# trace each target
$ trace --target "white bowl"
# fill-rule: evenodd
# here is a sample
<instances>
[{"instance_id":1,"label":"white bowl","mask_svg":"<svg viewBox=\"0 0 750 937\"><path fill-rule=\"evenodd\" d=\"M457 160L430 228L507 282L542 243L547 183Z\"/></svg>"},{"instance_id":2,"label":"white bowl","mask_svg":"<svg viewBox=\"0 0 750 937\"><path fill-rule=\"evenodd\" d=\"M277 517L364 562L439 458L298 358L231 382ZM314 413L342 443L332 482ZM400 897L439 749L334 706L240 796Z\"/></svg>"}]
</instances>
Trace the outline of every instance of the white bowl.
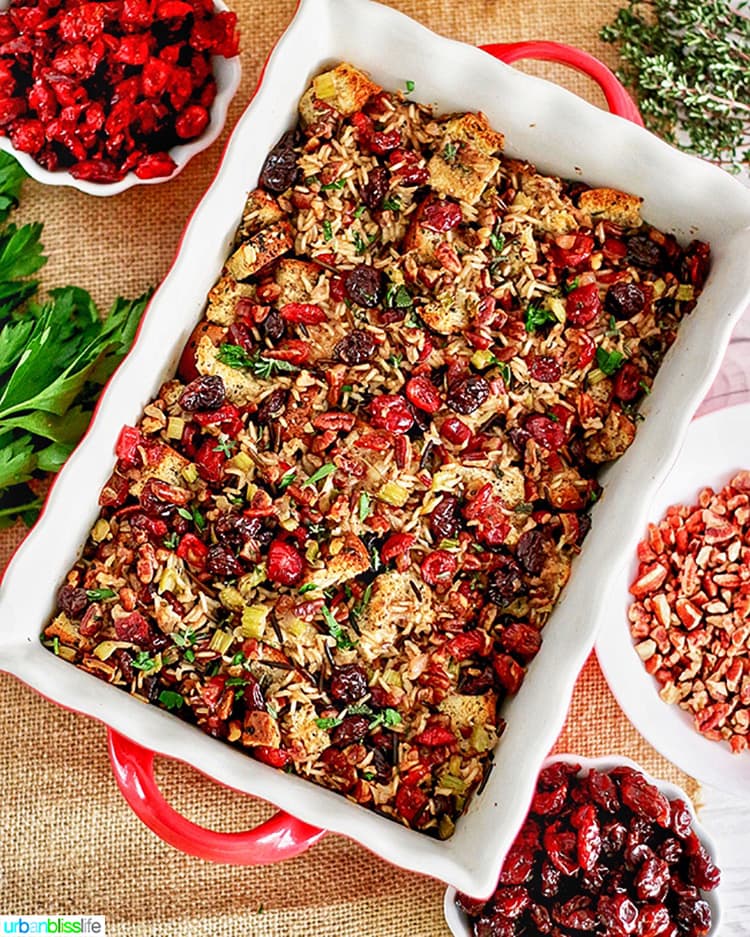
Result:
<instances>
[{"instance_id":1,"label":"white bowl","mask_svg":"<svg viewBox=\"0 0 750 937\"><path fill-rule=\"evenodd\" d=\"M102 183L77 179L66 170L49 171L36 162L32 155L15 149L8 136L0 135L0 148L14 157L21 165L28 175L41 183L54 186L61 185L69 186L90 195L103 196L117 195L135 185L152 185L173 179L182 171L193 156L210 146L220 134L226 121L228 107L238 88L241 76L240 55L228 59L222 56L213 56L211 60L217 91L216 96L210 108L210 120L203 133L196 139L173 147L168 151L176 165L171 175L142 180L132 171L120 180L112 183ZM214 0L214 9L218 12L229 10L223 0ZM0 11L9 7L9 0L0 0Z\"/></svg>"},{"instance_id":2,"label":"white bowl","mask_svg":"<svg viewBox=\"0 0 750 937\"><path fill-rule=\"evenodd\" d=\"M649 782L654 785L670 800L678 798L685 802L693 819L693 828L706 849L714 864L718 865L715 842L697 820L692 802L685 792L678 786L666 781L654 778L636 763L627 758L619 756L607 756L596 758L587 758L569 754L555 754L545 760L544 767L560 761L581 766L579 777L587 774L593 769L602 772L606 772L620 766L627 766L640 771ZM449 886L444 895L444 916L450 930L454 937L472 937L472 930L468 916L456 906L455 900L457 892L455 888ZM712 925L706 937L715 937L719 932L722 912L718 894L721 886L709 892L702 892L702 896L708 903L711 909Z\"/></svg>"},{"instance_id":3,"label":"white bowl","mask_svg":"<svg viewBox=\"0 0 750 937\"><path fill-rule=\"evenodd\" d=\"M350 837L390 862L440 879L474 895L488 895L529 805L539 768L562 729L575 680L593 645L597 623L613 574L631 553L651 495L671 465L693 412L714 378L733 327L750 299L750 192L720 169L678 152L639 127L608 114L556 86L524 74L467 45L440 37L389 7L364 0L301 0L295 18L269 59L259 90L232 134L218 174L188 223L176 261L152 300L133 350L105 390L89 432L56 480L40 520L8 567L0 594L0 666L57 703L95 717L143 746L190 764L224 784L272 802L310 824ZM38 634L54 609L55 590L75 560L98 513L96 497L112 471L114 443L123 424L134 422L174 368L227 256L248 190L254 186L267 153L296 120L298 100L313 75L340 59L356 63L387 88L403 88L407 80L415 82L414 96L442 111L481 110L506 137L508 154L534 160L542 170L644 195L643 216L687 242L694 236L713 242L714 265L696 310L686 319L643 408L646 418L631 449L603 475L604 493L594 512L594 523L563 596L545 630L543 644L518 694L502 710L508 725L497 751L495 766L481 795L474 797L451 838L443 842L404 827L313 783L268 768L157 707L149 706L48 653Z\"/></svg>"},{"instance_id":4,"label":"white bowl","mask_svg":"<svg viewBox=\"0 0 750 937\"><path fill-rule=\"evenodd\" d=\"M750 750L734 755L726 743L711 741L698 733L689 714L677 705L665 703L658 695L660 685L646 670L634 647L627 615L633 599L628 590L637 573L638 563L633 550L619 570L610 590L611 599L604 611L596 645L597 656L610 688L627 716L654 748L688 774L703 782L745 798L750 788ZM685 443L677 461L648 506L648 518L656 523L672 503L695 504L698 493L705 485L720 490L738 470L750 467L750 403L713 412L696 420L690 425ZM640 538L646 534L645 524L638 532Z\"/></svg>"}]
</instances>

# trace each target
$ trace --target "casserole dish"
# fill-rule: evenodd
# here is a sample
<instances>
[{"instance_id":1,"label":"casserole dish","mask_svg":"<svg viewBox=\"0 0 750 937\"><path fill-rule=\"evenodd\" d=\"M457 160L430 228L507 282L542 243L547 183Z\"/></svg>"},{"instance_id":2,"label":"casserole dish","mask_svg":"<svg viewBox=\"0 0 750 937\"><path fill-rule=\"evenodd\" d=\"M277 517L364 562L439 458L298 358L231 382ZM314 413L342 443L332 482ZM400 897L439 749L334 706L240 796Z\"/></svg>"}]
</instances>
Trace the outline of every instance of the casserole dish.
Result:
<instances>
[{"instance_id":1,"label":"casserole dish","mask_svg":"<svg viewBox=\"0 0 750 937\"><path fill-rule=\"evenodd\" d=\"M563 723L573 683L593 643L596 619L605 597L608 579L631 546L622 531L638 532L646 499L673 459L688 420L713 376L732 326L750 295L750 278L745 261L750 244L750 194L722 172L676 152L636 127L600 112L566 92L495 63L485 53L436 36L400 14L365 0L303 0L294 21L270 59L259 92L232 136L221 171L188 224L178 258L147 312L135 349L113 379L86 438L54 485L40 523L9 566L0 601L0 666L56 702L100 719L129 740L125 745L111 736L120 786L152 795L148 760L139 759L137 743L187 762L224 784L271 801L305 821L351 837L393 863L440 878L477 897L492 891L504 855L527 809L539 767ZM696 237L713 242L715 263L698 308L685 323L644 408L648 417L628 455L604 476L605 496L570 583L545 632L545 643L517 697L504 713L508 721L497 764L482 794L475 797L451 840L436 842L344 801L339 796L257 764L157 709L145 706L56 659L41 647L37 636L53 609L53 592L77 556L97 512L95 495L109 476L114 443L123 424L133 422L173 369L227 254L247 192L255 183L265 154L293 121L297 100L311 77L332 61L351 60L388 88L414 81L418 97L444 111L480 108L507 137L507 152L534 160L541 170L644 194L644 218L686 241ZM290 855L321 834L303 824L284 825L277 821L269 836ZM151 823L196 854L205 854L186 826L181 834L151 802ZM219 840L210 857L226 859ZM45 588L39 588L38 569L45 569ZM89 502L80 501L79 491L92 492Z\"/></svg>"}]
</instances>

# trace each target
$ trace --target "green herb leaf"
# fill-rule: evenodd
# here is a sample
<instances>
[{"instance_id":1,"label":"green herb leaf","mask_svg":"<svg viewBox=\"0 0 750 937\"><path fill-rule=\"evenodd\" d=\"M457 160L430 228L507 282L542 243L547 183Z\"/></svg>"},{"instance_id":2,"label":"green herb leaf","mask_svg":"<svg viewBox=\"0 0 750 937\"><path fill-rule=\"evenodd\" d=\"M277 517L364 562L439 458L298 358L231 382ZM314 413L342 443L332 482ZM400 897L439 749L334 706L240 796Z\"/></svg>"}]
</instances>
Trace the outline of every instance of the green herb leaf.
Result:
<instances>
[{"instance_id":1,"label":"green herb leaf","mask_svg":"<svg viewBox=\"0 0 750 937\"><path fill-rule=\"evenodd\" d=\"M380 725L384 725L388 728L392 728L401 723L402 721L401 715L395 710L387 707L385 710L378 714L370 724L369 729L371 730L380 726Z\"/></svg>"},{"instance_id":2,"label":"green herb leaf","mask_svg":"<svg viewBox=\"0 0 750 937\"><path fill-rule=\"evenodd\" d=\"M237 370L250 369L254 375L263 379L269 379L276 372L285 373L294 372L299 369L289 362L277 359L263 357L259 352L255 352L252 356L248 355L242 347L228 343L222 343L216 357L223 363Z\"/></svg>"},{"instance_id":3,"label":"green herb leaf","mask_svg":"<svg viewBox=\"0 0 750 937\"><path fill-rule=\"evenodd\" d=\"M369 495L366 491L362 491L359 496L358 509L358 515L360 522L364 522L371 512L371 500Z\"/></svg>"},{"instance_id":4,"label":"green herb leaf","mask_svg":"<svg viewBox=\"0 0 750 937\"><path fill-rule=\"evenodd\" d=\"M354 217L359 219L366 210L366 206L364 205L359 205L355 211L354 213Z\"/></svg>"},{"instance_id":5,"label":"green herb leaf","mask_svg":"<svg viewBox=\"0 0 750 937\"><path fill-rule=\"evenodd\" d=\"M156 666L156 662L152 659L147 651L139 651L135 658L131 660L131 666L139 670L146 672L153 670Z\"/></svg>"},{"instance_id":6,"label":"green herb leaf","mask_svg":"<svg viewBox=\"0 0 750 937\"><path fill-rule=\"evenodd\" d=\"M218 442L213 451L220 452L224 454L227 458L231 458L234 451L237 447L237 443L235 440L228 438L223 438Z\"/></svg>"},{"instance_id":7,"label":"green herb leaf","mask_svg":"<svg viewBox=\"0 0 750 937\"><path fill-rule=\"evenodd\" d=\"M643 380L639 380L638 385L642 391L648 395L652 394L651 393L651 389L647 383Z\"/></svg>"},{"instance_id":8,"label":"green herb leaf","mask_svg":"<svg viewBox=\"0 0 750 937\"><path fill-rule=\"evenodd\" d=\"M116 597L116 594L112 589L106 588L102 588L100 589L94 589L86 590L86 594L89 599L93 601L99 601Z\"/></svg>"},{"instance_id":9,"label":"green herb leaf","mask_svg":"<svg viewBox=\"0 0 750 937\"><path fill-rule=\"evenodd\" d=\"M322 223L322 227L323 231L324 239L327 242L331 241L333 237L331 223L328 219L324 219Z\"/></svg>"},{"instance_id":10,"label":"green herb leaf","mask_svg":"<svg viewBox=\"0 0 750 937\"><path fill-rule=\"evenodd\" d=\"M496 253L501 253L505 245L505 237L501 234L495 234L494 232L489 236L490 243Z\"/></svg>"},{"instance_id":11,"label":"green herb leaf","mask_svg":"<svg viewBox=\"0 0 750 937\"><path fill-rule=\"evenodd\" d=\"M616 350L608 351L601 347L598 347L596 353L597 364L600 369L605 375L610 376L616 372L625 360L625 355Z\"/></svg>"},{"instance_id":12,"label":"green herb leaf","mask_svg":"<svg viewBox=\"0 0 750 937\"><path fill-rule=\"evenodd\" d=\"M320 187L321 191L334 190L338 190L342 189L345 185L345 179L339 179L330 183L322 184Z\"/></svg>"},{"instance_id":13,"label":"green herb leaf","mask_svg":"<svg viewBox=\"0 0 750 937\"><path fill-rule=\"evenodd\" d=\"M60 655L59 654L59 647L60 645L58 636L54 636L52 644L53 644L53 651L56 656Z\"/></svg>"},{"instance_id":14,"label":"green herb leaf","mask_svg":"<svg viewBox=\"0 0 750 937\"><path fill-rule=\"evenodd\" d=\"M168 536L164 538L163 543L166 548L174 551L177 547L179 542L179 538L178 534L173 530Z\"/></svg>"},{"instance_id":15,"label":"green herb leaf","mask_svg":"<svg viewBox=\"0 0 750 937\"><path fill-rule=\"evenodd\" d=\"M352 649L354 645L346 631L337 621L327 606L323 606L322 613L330 634L336 641L338 649Z\"/></svg>"},{"instance_id":16,"label":"green herb leaf","mask_svg":"<svg viewBox=\"0 0 750 937\"><path fill-rule=\"evenodd\" d=\"M305 485L312 485L336 471L336 465L332 463L327 463L319 468L306 480Z\"/></svg>"},{"instance_id":17,"label":"green herb leaf","mask_svg":"<svg viewBox=\"0 0 750 937\"><path fill-rule=\"evenodd\" d=\"M225 686L244 686L248 684L248 680L241 677L229 677L225 682Z\"/></svg>"},{"instance_id":18,"label":"green herb leaf","mask_svg":"<svg viewBox=\"0 0 750 937\"><path fill-rule=\"evenodd\" d=\"M278 486L280 491L283 491L293 483L296 478L297 474L295 469L290 469L281 478Z\"/></svg>"},{"instance_id":19,"label":"green herb leaf","mask_svg":"<svg viewBox=\"0 0 750 937\"><path fill-rule=\"evenodd\" d=\"M181 708L183 706L184 702L182 695L176 692L168 690L163 690L158 697L160 703L169 710L173 710Z\"/></svg>"},{"instance_id":20,"label":"green herb leaf","mask_svg":"<svg viewBox=\"0 0 750 937\"><path fill-rule=\"evenodd\" d=\"M445 145L443 149L443 158L448 162L452 162L455 158L458 150L458 146L454 143L449 141Z\"/></svg>"},{"instance_id":21,"label":"green herb leaf","mask_svg":"<svg viewBox=\"0 0 750 937\"><path fill-rule=\"evenodd\" d=\"M336 727L342 723L343 719L340 717L323 717L315 719L317 727L324 730L329 730Z\"/></svg>"},{"instance_id":22,"label":"green herb leaf","mask_svg":"<svg viewBox=\"0 0 750 937\"><path fill-rule=\"evenodd\" d=\"M351 613L355 620L356 621L360 619L364 613L370 601L373 585L371 581L367 586L363 594L361 601L353 608ZM380 563L379 554L378 556L378 564Z\"/></svg>"},{"instance_id":23,"label":"green herb leaf","mask_svg":"<svg viewBox=\"0 0 750 937\"><path fill-rule=\"evenodd\" d=\"M313 582L309 582L300 587L298 591L298 595L303 595L318 588L317 584Z\"/></svg>"},{"instance_id":24,"label":"green herb leaf","mask_svg":"<svg viewBox=\"0 0 750 937\"><path fill-rule=\"evenodd\" d=\"M511 384L512 376L511 370L509 364L505 362L496 364L500 373L506 388L509 389Z\"/></svg>"},{"instance_id":25,"label":"green herb leaf","mask_svg":"<svg viewBox=\"0 0 750 937\"><path fill-rule=\"evenodd\" d=\"M253 360L241 346L229 343L222 343L219 348L217 355L218 360L222 363L235 369L247 369L251 368L253 364Z\"/></svg>"},{"instance_id":26,"label":"green herb leaf","mask_svg":"<svg viewBox=\"0 0 750 937\"><path fill-rule=\"evenodd\" d=\"M184 658L187 662L192 663L195 661L195 652L191 649L193 648L189 648L184 651Z\"/></svg>"},{"instance_id":27,"label":"green herb leaf","mask_svg":"<svg viewBox=\"0 0 750 937\"><path fill-rule=\"evenodd\" d=\"M547 324L555 321L555 316L551 311L534 303L530 303L527 307L525 317L525 327L528 332L533 332Z\"/></svg>"},{"instance_id":28,"label":"green herb leaf","mask_svg":"<svg viewBox=\"0 0 750 937\"><path fill-rule=\"evenodd\" d=\"M405 80L405 88L406 92L410 94L414 91L415 87L415 82L412 80Z\"/></svg>"},{"instance_id":29,"label":"green herb leaf","mask_svg":"<svg viewBox=\"0 0 750 937\"><path fill-rule=\"evenodd\" d=\"M383 200L382 205L382 209L396 212L401 211L401 203L400 198L396 196L392 196L387 198Z\"/></svg>"}]
</instances>

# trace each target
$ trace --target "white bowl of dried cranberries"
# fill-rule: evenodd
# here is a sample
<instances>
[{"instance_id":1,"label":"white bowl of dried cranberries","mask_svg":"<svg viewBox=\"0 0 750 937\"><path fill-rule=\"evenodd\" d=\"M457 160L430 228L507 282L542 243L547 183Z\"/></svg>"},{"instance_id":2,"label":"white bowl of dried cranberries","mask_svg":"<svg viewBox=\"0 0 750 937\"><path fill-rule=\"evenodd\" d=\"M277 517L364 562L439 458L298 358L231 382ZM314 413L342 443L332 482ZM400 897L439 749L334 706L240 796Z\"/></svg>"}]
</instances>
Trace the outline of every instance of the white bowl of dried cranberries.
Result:
<instances>
[{"instance_id":1,"label":"white bowl of dried cranberries","mask_svg":"<svg viewBox=\"0 0 750 937\"><path fill-rule=\"evenodd\" d=\"M105 4L80 4L75 0L20 0L8 6L0 0L0 148L14 156L30 176L45 184L71 186L91 195L114 195L136 184L153 184L175 177L195 154L209 146L222 131L229 104L241 80L236 17L220 0L119 0Z\"/></svg>"},{"instance_id":2,"label":"white bowl of dried cranberries","mask_svg":"<svg viewBox=\"0 0 750 937\"><path fill-rule=\"evenodd\" d=\"M678 786L651 777L631 760L615 756L591 759L570 755L553 755L545 761L527 819L505 859L496 890L487 900L476 900L448 887L444 901L445 918L454 937L515 937L522 934L605 933L614 937L714 937L719 933L720 907L716 890L720 879L714 843L697 821L689 798Z\"/></svg>"}]
</instances>

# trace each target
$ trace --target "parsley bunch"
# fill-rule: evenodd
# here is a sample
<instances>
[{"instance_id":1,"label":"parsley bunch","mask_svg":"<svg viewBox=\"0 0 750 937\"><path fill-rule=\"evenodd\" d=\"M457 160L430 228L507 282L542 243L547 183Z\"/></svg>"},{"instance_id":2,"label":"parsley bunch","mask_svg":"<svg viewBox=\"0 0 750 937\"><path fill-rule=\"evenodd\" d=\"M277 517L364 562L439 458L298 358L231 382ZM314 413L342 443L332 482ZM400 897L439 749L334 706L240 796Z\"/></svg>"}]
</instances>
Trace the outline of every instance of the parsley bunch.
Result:
<instances>
[{"instance_id":1,"label":"parsley bunch","mask_svg":"<svg viewBox=\"0 0 750 937\"><path fill-rule=\"evenodd\" d=\"M734 172L746 170L750 161L750 19L747 15L750 5L744 0L732 8L727 0L628 0L628 5L619 10L614 21L601 30L601 39L617 45L623 64L617 75L633 89L646 125L667 140L687 151L715 162Z\"/></svg>"},{"instance_id":2,"label":"parsley bunch","mask_svg":"<svg viewBox=\"0 0 750 937\"><path fill-rule=\"evenodd\" d=\"M46 303L35 302L39 282L31 278L46 262L41 241L42 223L31 223L19 227L5 220L17 204L25 174L13 158L0 151L0 527L10 526L18 517L31 524L38 512L42 499L27 483L45 472L57 472L86 429L98 392L129 348L148 296L133 300L117 299L103 321L87 291L71 286L51 290Z\"/></svg>"}]
</instances>

